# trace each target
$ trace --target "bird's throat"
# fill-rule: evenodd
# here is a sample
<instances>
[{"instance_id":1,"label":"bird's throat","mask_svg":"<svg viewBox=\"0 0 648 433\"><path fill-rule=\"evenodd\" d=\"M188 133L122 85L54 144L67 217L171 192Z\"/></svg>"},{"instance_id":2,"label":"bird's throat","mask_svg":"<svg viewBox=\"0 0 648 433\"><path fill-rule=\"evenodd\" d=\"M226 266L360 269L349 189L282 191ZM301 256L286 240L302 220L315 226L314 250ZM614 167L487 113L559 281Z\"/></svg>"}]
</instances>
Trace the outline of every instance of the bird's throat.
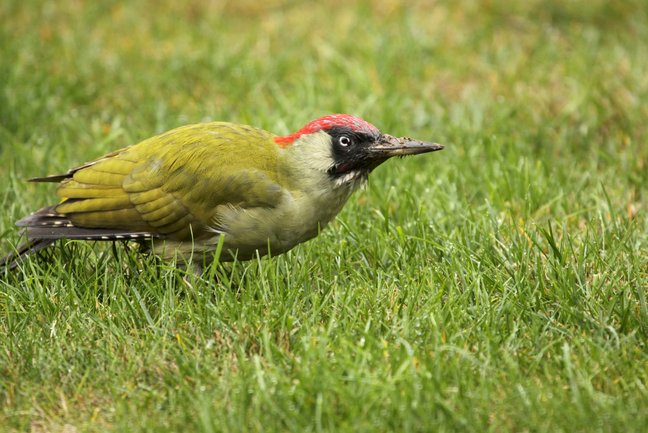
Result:
<instances>
[{"instance_id":1,"label":"bird's throat","mask_svg":"<svg viewBox=\"0 0 648 433\"><path fill-rule=\"evenodd\" d=\"M330 174L336 187L346 186L350 186L352 191L356 190L362 186L366 183L368 179L369 171L362 169L352 169L347 171L337 172Z\"/></svg>"}]
</instances>

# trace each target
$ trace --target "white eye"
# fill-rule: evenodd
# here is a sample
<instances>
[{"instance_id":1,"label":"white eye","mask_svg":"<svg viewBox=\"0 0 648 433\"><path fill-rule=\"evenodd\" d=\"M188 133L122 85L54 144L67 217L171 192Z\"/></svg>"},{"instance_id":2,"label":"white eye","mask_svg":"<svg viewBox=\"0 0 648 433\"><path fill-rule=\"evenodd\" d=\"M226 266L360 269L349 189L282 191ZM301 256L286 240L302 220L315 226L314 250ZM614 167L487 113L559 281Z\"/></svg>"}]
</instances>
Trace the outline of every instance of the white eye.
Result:
<instances>
[{"instance_id":1,"label":"white eye","mask_svg":"<svg viewBox=\"0 0 648 433\"><path fill-rule=\"evenodd\" d=\"M349 137L345 136L341 136L339 139L339 144L344 147L345 147L349 146L352 142L352 141Z\"/></svg>"}]
</instances>

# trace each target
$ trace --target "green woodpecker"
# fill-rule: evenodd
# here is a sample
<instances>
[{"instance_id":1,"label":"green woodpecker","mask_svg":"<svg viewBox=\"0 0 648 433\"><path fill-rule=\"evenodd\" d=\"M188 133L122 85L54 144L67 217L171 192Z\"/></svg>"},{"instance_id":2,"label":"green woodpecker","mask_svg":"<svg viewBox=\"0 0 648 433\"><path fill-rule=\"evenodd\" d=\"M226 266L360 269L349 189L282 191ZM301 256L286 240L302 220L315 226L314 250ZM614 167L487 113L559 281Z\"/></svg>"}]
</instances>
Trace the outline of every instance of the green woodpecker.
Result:
<instances>
[{"instance_id":1,"label":"green woodpecker","mask_svg":"<svg viewBox=\"0 0 648 433\"><path fill-rule=\"evenodd\" d=\"M222 260L244 260L269 253L280 254L316 236L339 212L352 193L366 182L369 172L391 157L425 153L443 149L441 145L383 134L372 124L351 115L337 114L325 116L311 122L293 134L280 136L250 126L221 122L183 126L111 153L73 169L64 174L30 179L35 182L58 182L59 204L43 208L17 222L17 226L24 228L28 240L17 252L4 260L4 264L15 266L19 257L41 249L59 239L71 239L100 241L133 240L152 247L154 253L168 259L195 254L209 257L216 249L222 236Z\"/></svg>"}]
</instances>

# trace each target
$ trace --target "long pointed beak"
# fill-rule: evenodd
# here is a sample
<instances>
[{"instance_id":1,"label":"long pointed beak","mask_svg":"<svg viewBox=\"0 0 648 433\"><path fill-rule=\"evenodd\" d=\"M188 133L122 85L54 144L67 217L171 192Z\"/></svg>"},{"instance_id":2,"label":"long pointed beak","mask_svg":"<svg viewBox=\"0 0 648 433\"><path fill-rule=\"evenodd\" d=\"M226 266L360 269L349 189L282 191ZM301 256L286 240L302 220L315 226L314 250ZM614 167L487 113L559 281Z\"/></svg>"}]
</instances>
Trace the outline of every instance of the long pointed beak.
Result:
<instances>
[{"instance_id":1,"label":"long pointed beak","mask_svg":"<svg viewBox=\"0 0 648 433\"><path fill-rule=\"evenodd\" d=\"M374 145L369 148L370 154L372 158L384 160L394 156L401 156L412 155L436 151L443 149L445 146L435 143L425 142L406 137L397 138L387 134L383 134L380 140Z\"/></svg>"}]
</instances>

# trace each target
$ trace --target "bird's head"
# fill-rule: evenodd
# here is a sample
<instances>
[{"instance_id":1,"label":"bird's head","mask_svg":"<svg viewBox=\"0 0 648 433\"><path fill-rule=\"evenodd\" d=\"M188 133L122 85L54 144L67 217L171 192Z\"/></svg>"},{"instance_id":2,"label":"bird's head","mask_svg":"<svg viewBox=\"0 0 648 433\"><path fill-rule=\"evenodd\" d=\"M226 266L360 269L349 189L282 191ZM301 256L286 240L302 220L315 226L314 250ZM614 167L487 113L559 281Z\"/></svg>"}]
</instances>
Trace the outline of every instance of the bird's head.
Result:
<instances>
[{"instance_id":1,"label":"bird's head","mask_svg":"<svg viewBox=\"0 0 648 433\"><path fill-rule=\"evenodd\" d=\"M296 132L286 136L278 136L273 139L277 144L291 151L310 167L327 173L331 178L339 183L366 178L371 171L391 157L412 155L441 150L443 146L435 143L425 142L405 137L398 138L382 133L373 125L360 118L345 114L332 114L312 121Z\"/></svg>"}]
</instances>

